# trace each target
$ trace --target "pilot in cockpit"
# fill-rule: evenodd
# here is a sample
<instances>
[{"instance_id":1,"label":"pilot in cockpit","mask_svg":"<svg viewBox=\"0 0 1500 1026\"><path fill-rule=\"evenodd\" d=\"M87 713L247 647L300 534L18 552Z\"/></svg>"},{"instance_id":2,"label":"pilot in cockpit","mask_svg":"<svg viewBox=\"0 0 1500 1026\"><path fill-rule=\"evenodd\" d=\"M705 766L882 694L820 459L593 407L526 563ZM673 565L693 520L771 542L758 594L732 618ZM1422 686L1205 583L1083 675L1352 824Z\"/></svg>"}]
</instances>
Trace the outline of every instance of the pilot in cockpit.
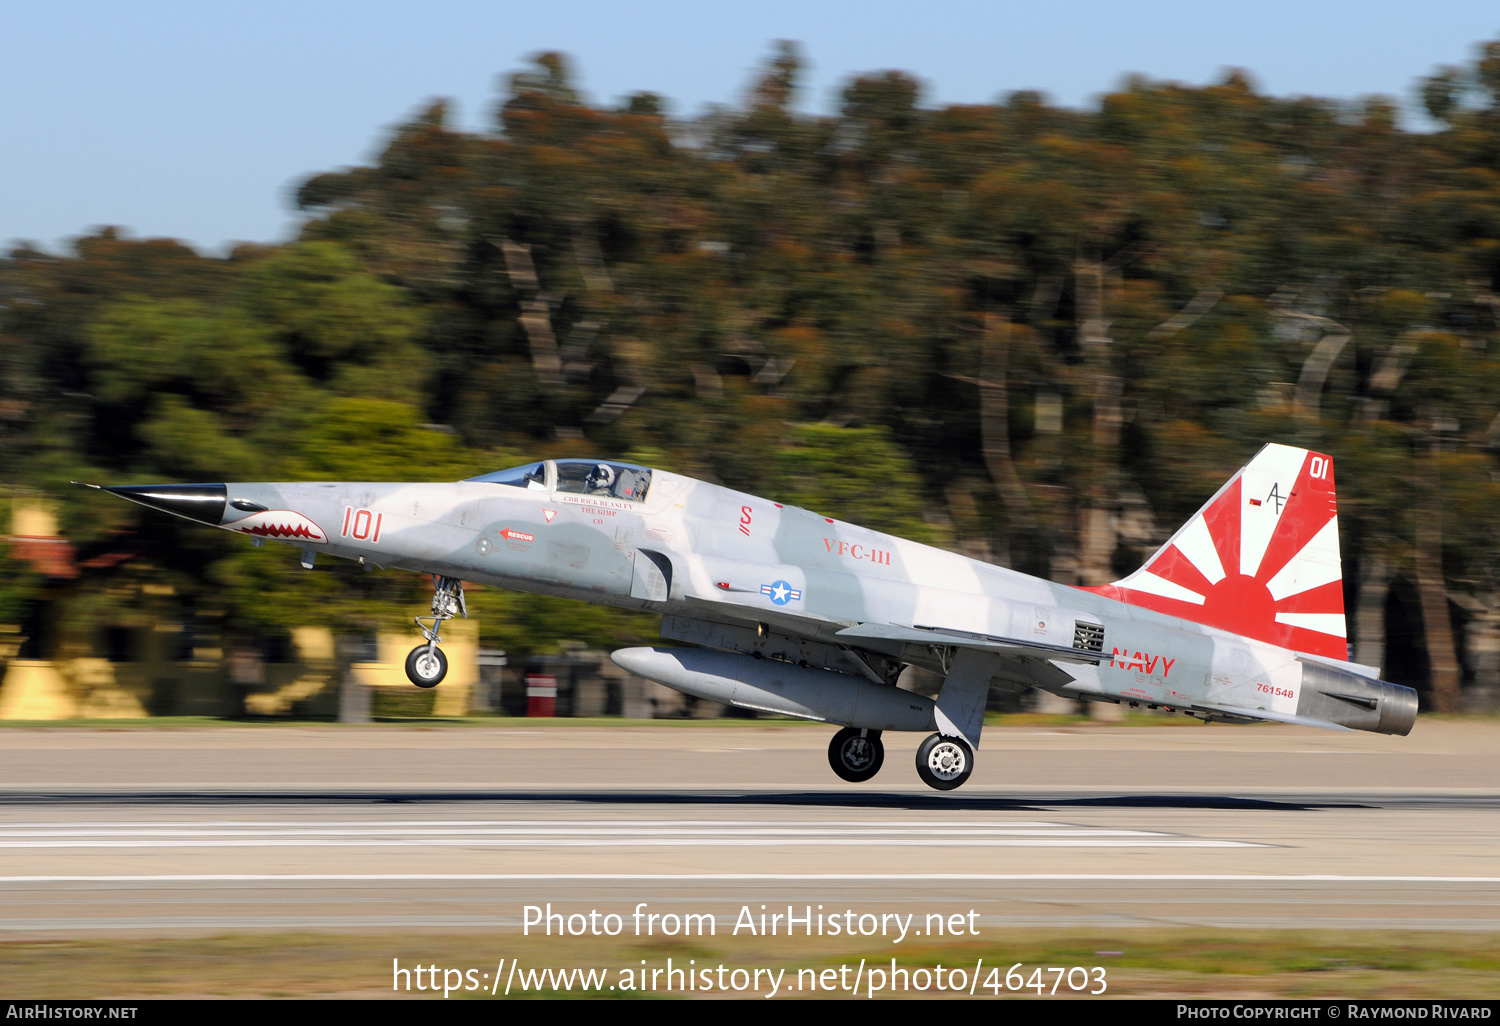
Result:
<instances>
[{"instance_id":1,"label":"pilot in cockpit","mask_svg":"<svg viewBox=\"0 0 1500 1026\"><path fill-rule=\"evenodd\" d=\"M585 489L586 494L612 494L612 490L616 477L615 470L607 464L599 463L589 472Z\"/></svg>"}]
</instances>

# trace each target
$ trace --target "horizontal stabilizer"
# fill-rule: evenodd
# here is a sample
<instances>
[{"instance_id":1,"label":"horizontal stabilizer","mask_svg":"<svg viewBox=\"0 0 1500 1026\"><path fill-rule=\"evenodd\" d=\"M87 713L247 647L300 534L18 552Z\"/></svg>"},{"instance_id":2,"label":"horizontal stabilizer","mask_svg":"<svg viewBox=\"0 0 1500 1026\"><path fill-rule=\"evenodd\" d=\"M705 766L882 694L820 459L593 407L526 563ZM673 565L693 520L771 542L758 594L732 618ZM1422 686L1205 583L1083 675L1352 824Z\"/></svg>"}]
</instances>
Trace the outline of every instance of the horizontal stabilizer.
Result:
<instances>
[{"instance_id":1,"label":"horizontal stabilizer","mask_svg":"<svg viewBox=\"0 0 1500 1026\"><path fill-rule=\"evenodd\" d=\"M1305 662L1313 663L1352 673L1371 680L1379 680L1381 667L1357 663L1350 661L1317 656L1309 654L1303 654L1299 657Z\"/></svg>"},{"instance_id":2,"label":"horizontal stabilizer","mask_svg":"<svg viewBox=\"0 0 1500 1026\"><path fill-rule=\"evenodd\" d=\"M837 636L844 638L877 640L981 650L1003 655L1031 656L1048 660L1056 660L1097 665L1110 657L1100 653L1080 650L1063 646L1048 645L989 636L954 630L916 626L910 627L872 622L860 624L838 631Z\"/></svg>"}]
</instances>

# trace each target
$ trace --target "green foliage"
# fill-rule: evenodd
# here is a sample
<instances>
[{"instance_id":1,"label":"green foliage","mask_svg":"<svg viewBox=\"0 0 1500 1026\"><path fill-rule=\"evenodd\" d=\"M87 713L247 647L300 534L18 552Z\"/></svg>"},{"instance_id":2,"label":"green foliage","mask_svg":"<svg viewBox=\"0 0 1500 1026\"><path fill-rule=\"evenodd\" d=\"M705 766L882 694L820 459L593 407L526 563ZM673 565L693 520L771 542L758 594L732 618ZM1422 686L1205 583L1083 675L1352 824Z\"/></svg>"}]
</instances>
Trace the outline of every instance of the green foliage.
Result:
<instances>
[{"instance_id":1,"label":"green foliage","mask_svg":"<svg viewBox=\"0 0 1500 1026\"><path fill-rule=\"evenodd\" d=\"M30 603L36 596L40 582L36 574L25 564L12 558L8 545L0 539L0 625L15 625L20 623L28 609Z\"/></svg>"},{"instance_id":2,"label":"green foliage","mask_svg":"<svg viewBox=\"0 0 1500 1026\"><path fill-rule=\"evenodd\" d=\"M1421 89L1440 132L1403 133L1388 102L1263 96L1241 72L1203 88L1133 78L1089 112L1058 108L1027 92L992 105L924 107L918 82L894 70L855 78L834 117L797 111L805 60L792 44L777 44L750 83L745 104L679 123L661 98L639 93L616 109L590 106L561 54L544 54L507 79L494 131L460 131L439 102L396 130L372 166L312 175L297 194L309 218L297 240L208 259L178 244L100 232L64 258L21 249L0 262L0 474L53 495L69 537L102 550L144 532L151 552L76 585L105 597L131 572L169 578L184 606L214 607L231 629L397 622L423 597L414 575L299 570L292 553L244 549L179 523L147 522L65 485L66 480L457 479L542 456L614 455L718 481L880 530L999 555L1022 536L1034 569L1077 565L1084 508L1143 501L1161 541L1266 440L1310 445L1336 458L1346 556L1379 550L1406 574L1416 529L1409 496L1434 469L1454 500L1444 531L1448 585L1482 597L1498 589L1493 494L1500 454L1500 41L1487 42L1466 66L1440 69ZM487 639L515 651L651 636L649 618L562 601L478 594ZM130 600L99 598L99 616L126 616Z\"/></svg>"},{"instance_id":3,"label":"green foliage","mask_svg":"<svg viewBox=\"0 0 1500 1026\"><path fill-rule=\"evenodd\" d=\"M423 424L421 411L413 405L384 399L333 397L310 410L290 411L273 431L285 442L279 448L276 478L290 480L357 480L374 481L459 480L508 465L505 455L484 455L464 449L452 433L434 430Z\"/></svg>"},{"instance_id":4,"label":"green foliage","mask_svg":"<svg viewBox=\"0 0 1500 1026\"><path fill-rule=\"evenodd\" d=\"M222 419L211 412L189 406L181 397L165 394L156 401L152 415L138 427L138 437L145 443L149 463L163 476L199 480L246 480L261 477L262 459L245 441L226 431Z\"/></svg>"},{"instance_id":5,"label":"green foliage","mask_svg":"<svg viewBox=\"0 0 1500 1026\"><path fill-rule=\"evenodd\" d=\"M533 653L554 653L566 642L582 642L590 647L604 650L658 641L660 618L650 614L594 605L582 601L485 589L465 592L470 615L479 618L482 643L504 649L515 660Z\"/></svg>"},{"instance_id":6,"label":"green foliage","mask_svg":"<svg viewBox=\"0 0 1500 1026\"><path fill-rule=\"evenodd\" d=\"M285 400L292 375L264 328L240 310L215 308L204 302L189 299L160 301L133 295L107 308L88 330L86 357L90 366L92 386L100 400L123 407L139 406L165 390L188 396L226 413L263 411Z\"/></svg>"},{"instance_id":7,"label":"green foliage","mask_svg":"<svg viewBox=\"0 0 1500 1026\"><path fill-rule=\"evenodd\" d=\"M280 342L285 356L326 389L346 395L400 399L414 398L421 378L412 371L421 361L421 353L413 343L421 319L400 291L362 268L353 253L329 242L310 242L290 245L255 266L246 285L247 304Z\"/></svg>"},{"instance_id":8,"label":"green foliage","mask_svg":"<svg viewBox=\"0 0 1500 1026\"><path fill-rule=\"evenodd\" d=\"M779 447L772 456L764 488L769 496L862 526L930 543L942 541L941 532L923 517L934 507L909 458L883 428L842 428L824 424L795 425L790 432L790 444Z\"/></svg>"}]
</instances>

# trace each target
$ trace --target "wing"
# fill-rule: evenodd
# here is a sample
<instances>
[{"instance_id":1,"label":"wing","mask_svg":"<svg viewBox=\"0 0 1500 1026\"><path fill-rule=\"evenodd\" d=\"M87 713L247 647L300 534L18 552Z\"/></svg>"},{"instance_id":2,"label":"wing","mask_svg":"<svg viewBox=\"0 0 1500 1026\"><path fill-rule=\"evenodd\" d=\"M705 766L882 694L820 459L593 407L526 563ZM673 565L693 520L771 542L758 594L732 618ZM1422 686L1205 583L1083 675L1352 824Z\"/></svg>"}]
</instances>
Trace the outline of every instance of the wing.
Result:
<instances>
[{"instance_id":1,"label":"wing","mask_svg":"<svg viewBox=\"0 0 1500 1026\"><path fill-rule=\"evenodd\" d=\"M962 631L917 625L910 627L869 622L838 630L836 636L844 638L882 641L977 650L1018 659L1071 662L1096 665L1108 657L1098 652L985 635Z\"/></svg>"},{"instance_id":2,"label":"wing","mask_svg":"<svg viewBox=\"0 0 1500 1026\"><path fill-rule=\"evenodd\" d=\"M942 657L946 679L936 702L935 717L941 731L962 736L977 749L988 691L993 680L1017 689L1032 685L1056 692L1076 680L1059 663L1096 665L1108 657L1098 652L950 629L868 622L841 629L834 636L855 643L895 645L904 650L908 646L947 650Z\"/></svg>"},{"instance_id":3,"label":"wing","mask_svg":"<svg viewBox=\"0 0 1500 1026\"><path fill-rule=\"evenodd\" d=\"M993 675L1017 689L1034 686L1050 690L1062 689L1076 679L1057 663L1097 664L1109 657L1095 652L949 629L868 622L845 628L835 635L852 643L869 642L951 649L955 654L966 652L991 656L988 665L996 671Z\"/></svg>"}]
</instances>

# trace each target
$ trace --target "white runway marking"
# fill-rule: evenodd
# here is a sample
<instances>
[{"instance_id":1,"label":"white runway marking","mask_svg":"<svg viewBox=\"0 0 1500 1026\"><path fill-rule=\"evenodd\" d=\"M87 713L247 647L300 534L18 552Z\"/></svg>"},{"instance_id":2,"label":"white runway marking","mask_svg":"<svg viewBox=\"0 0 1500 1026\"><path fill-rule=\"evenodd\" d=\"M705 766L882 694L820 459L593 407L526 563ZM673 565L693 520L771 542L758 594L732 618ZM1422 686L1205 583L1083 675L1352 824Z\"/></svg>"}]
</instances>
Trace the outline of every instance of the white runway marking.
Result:
<instances>
[{"instance_id":1,"label":"white runway marking","mask_svg":"<svg viewBox=\"0 0 1500 1026\"><path fill-rule=\"evenodd\" d=\"M717 847L889 847L1238 848L1265 846L1247 842L1179 836L1158 831L1100 828L1040 821L896 823L841 821L818 824L769 825L751 822L643 820L540 820L324 821L281 821L28 823L0 825L0 849L348 847Z\"/></svg>"},{"instance_id":2,"label":"white runway marking","mask_svg":"<svg viewBox=\"0 0 1500 1026\"><path fill-rule=\"evenodd\" d=\"M396 874L287 874L52 875L0 876L0 885L43 883L181 883L352 882L529 882L538 881L659 882L1110 882L1141 883L1158 882L1181 883L1248 882L1255 883L1362 883L1500 884L1500 876L1340 875L1336 874L1141 874L1059 873L1017 874L916 873L896 874L701 873L663 874L596 873Z\"/></svg>"}]
</instances>

